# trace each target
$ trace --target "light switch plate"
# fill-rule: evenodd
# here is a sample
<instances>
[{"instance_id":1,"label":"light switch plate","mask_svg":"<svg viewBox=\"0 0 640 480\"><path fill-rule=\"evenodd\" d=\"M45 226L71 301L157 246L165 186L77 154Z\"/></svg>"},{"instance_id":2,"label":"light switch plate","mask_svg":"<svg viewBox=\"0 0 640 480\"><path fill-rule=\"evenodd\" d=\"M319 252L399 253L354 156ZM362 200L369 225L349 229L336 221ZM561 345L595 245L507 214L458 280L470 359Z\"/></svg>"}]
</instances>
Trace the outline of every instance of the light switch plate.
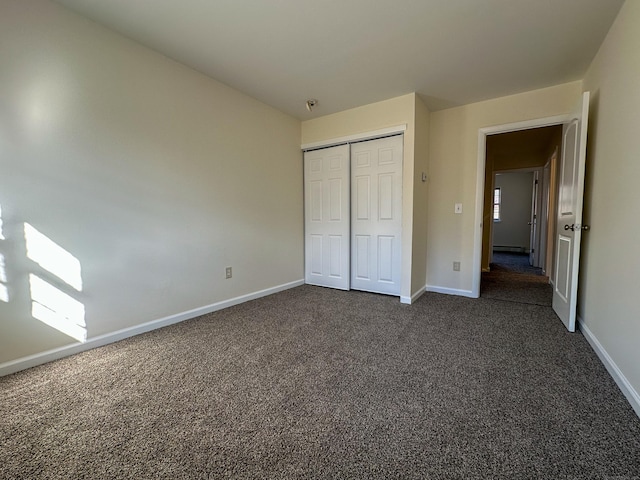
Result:
<instances>
[{"instance_id":1,"label":"light switch plate","mask_svg":"<svg viewBox=\"0 0 640 480\"><path fill-rule=\"evenodd\" d=\"M457 214L461 214L462 212L462 203L456 203L455 206L454 212Z\"/></svg>"}]
</instances>

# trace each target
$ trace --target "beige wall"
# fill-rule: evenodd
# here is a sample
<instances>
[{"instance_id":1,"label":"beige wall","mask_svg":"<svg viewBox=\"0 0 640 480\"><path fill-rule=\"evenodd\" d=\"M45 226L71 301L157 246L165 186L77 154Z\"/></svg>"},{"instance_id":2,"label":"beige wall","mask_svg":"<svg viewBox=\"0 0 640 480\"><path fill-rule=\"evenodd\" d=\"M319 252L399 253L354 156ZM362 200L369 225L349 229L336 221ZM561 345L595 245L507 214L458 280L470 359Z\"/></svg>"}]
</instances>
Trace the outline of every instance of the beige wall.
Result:
<instances>
[{"instance_id":1,"label":"beige wall","mask_svg":"<svg viewBox=\"0 0 640 480\"><path fill-rule=\"evenodd\" d=\"M316 118L302 122L302 144L310 144L351 135L368 132L401 125L407 125L407 135L410 129L413 136L414 123L415 94L409 94L383 101ZM404 142L413 144L413 137L411 137L411 142L407 142L406 137Z\"/></svg>"},{"instance_id":2,"label":"beige wall","mask_svg":"<svg viewBox=\"0 0 640 480\"><path fill-rule=\"evenodd\" d=\"M416 132L415 139L414 166L413 216L412 277L412 295L422 292L426 285L426 271L428 267L426 263L427 245L427 234L428 230L427 219L428 171L429 123L430 113L420 97L415 95L415 128ZM422 173L427 174L427 181L422 181Z\"/></svg>"},{"instance_id":3,"label":"beige wall","mask_svg":"<svg viewBox=\"0 0 640 480\"><path fill-rule=\"evenodd\" d=\"M6 276L0 275L0 289L6 288L10 301L0 301L0 363L74 343L73 339L31 317L30 272L84 304L89 338L303 279L303 251L302 164L300 152L300 122L78 16L51 2L4 0L0 5L0 194L5 239L0 241ZM79 292L27 258L23 231L25 221L72 254L81 264L83 287ZM233 266L233 279L224 280L225 266Z\"/></svg>"},{"instance_id":4,"label":"beige wall","mask_svg":"<svg viewBox=\"0 0 640 480\"><path fill-rule=\"evenodd\" d=\"M514 172L496 175L494 187L500 187L502 196L500 222L493 222L493 246L519 247L528 252L530 245L530 237L531 227L527 224L530 222L533 190L533 172Z\"/></svg>"},{"instance_id":5,"label":"beige wall","mask_svg":"<svg viewBox=\"0 0 640 480\"><path fill-rule=\"evenodd\" d=\"M420 110L420 124L419 161L422 167L425 162L425 138L428 134L424 128L428 128L428 112L421 100L416 98L416 93L403 96L302 122L302 144L313 144L352 135L374 131L401 125L406 125L404 136L403 170L402 267L401 295L404 301L420 288L412 286L412 278L414 206L414 188L418 183L416 176L420 174L414 167L416 139L416 107ZM418 266L416 275L419 282L424 263ZM415 239L419 241L424 234L422 229ZM421 252L415 253L419 259ZM423 194L421 189L420 193L421 199ZM422 215L423 209L417 215Z\"/></svg>"},{"instance_id":6,"label":"beige wall","mask_svg":"<svg viewBox=\"0 0 640 480\"><path fill-rule=\"evenodd\" d=\"M584 222L592 227L583 237L579 285L578 315L612 360L635 391L637 407L640 407L640 309L638 301L638 286L640 282L640 256L637 249L640 244L640 225L637 220L640 204L638 183L640 178L640 87L640 56L637 49L640 44L640 1L630 0L625 3L584 79L584 89L591 92L591 102L586 173Z\"/></svg>"},{"instance_id":7,"label":"beige wall","mask_svg":"<svg viewBox=\"0 0 640 480\"><path fill-rule=\"evenodd\" d=\"M473 275L474 243L479 129L494 126L566 114L572 110L581 92L581 82L574 82L548 88L430 113L429 166L430 177L428 197L427 267L427 283L430 289L470 295L472 291ZM463 214L454 214L454 203L463 203ZM461 261L461 272L454 272L451 265L455 261Z\"/></svg>"}]
</instances>

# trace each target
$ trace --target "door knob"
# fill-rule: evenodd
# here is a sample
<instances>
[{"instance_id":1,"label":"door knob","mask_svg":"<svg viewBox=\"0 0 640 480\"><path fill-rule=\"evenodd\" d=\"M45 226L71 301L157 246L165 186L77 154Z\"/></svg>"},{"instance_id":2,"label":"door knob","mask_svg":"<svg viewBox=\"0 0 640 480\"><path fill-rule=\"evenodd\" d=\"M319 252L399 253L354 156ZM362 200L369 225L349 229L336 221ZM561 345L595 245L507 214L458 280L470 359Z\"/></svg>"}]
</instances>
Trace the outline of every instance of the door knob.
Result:
<instances>
[{"instance_id":1,"label":"door knob","mask_svg":"<svg viewBox=\"0 0 640 480\"><path fill-rule=\"evenodd\" d=\"M564 230L566 231L568 230L575 231L575 224L570 225L566 224L564 226Z\"/></svg>"}]
</instances>

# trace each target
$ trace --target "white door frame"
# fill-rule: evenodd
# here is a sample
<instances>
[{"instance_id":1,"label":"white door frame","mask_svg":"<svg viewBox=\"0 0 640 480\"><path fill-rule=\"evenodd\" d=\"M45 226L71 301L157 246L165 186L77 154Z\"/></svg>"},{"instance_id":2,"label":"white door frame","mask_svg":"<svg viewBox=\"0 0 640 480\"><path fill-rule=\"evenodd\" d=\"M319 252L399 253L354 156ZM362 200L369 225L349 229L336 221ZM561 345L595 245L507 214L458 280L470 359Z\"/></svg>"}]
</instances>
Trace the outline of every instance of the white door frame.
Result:
<instances>
[{"instance_id":1,"label":"white door frame","mask_svg":"<svg viewBox=\"0 0 640 480\"><path fill-rule=\"evenodd\" d=\"M541 171L542 177L541 217L545 220L540 226L540 236L539 243L540 253L539 257L543 258L539 265L542 269L543 275L547 275L548 251L548 235L550 223L550 214L549 210L550 202L550 196L552 193L550 190L551 168L550 156L549 159Z\"/></svg>"},{"instance_id":2,"label":"white door frame","mask_svg":"<svg viewBox=\"0 0 640 480\"><path fill-rule=\"evenodd\" d=\"M474 234L474 241L473 264L471 297L475 298L479 298L480 294L482 253L482 239L485 177L486 161L486 142L487 136L498 134L564 124L572 119L571 114L562 115L530 120L488 127L479 129L478 138L478 152L476 186L476 196Z\"/></svg>"},{"instance_id":3,"label":"white door frame","mask_svg":"<svg viewBox=\"0 0 640 480\"><path fill-rule=\"evenodd\" d=\"M534 259L532 266L538 268L542 267L540 258L541 250L540 246L541 242L541 235L542 227L548 223L549 219L543 215L542 210L544 187L543 183L544 167L538 167L533 170L534 180L532 195L531 216L531 220L533 232L533 237L530 241L530 258Z\"/></svg>"}]
</instances>

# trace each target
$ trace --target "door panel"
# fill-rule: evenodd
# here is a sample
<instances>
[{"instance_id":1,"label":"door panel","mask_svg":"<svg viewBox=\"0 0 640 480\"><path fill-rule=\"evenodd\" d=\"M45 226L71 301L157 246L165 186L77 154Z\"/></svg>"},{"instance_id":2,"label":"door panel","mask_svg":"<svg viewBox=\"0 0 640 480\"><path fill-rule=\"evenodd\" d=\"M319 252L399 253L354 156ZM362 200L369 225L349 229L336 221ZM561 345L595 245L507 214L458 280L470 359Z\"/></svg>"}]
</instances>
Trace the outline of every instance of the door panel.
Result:
<instances>
[{"instance_id":1,"label":"door panel","mask_svg":"<svg viewBox=\"0 0 640 480\"><path fill-rule=\"evenodd\" d=\"M340 278L342 274L342 268L343 262L342 255L344 238L340 235L329 235L329 276L333 278Z\"/></svg>"},{"instance_id":2,"label":"door panel","mask_svg":"<svg viewBox=\"0 0 640 480\"><path fill-rule=\"evenodd\" d=\"M396 136L351 145L352 165L352 187L353 191L351 228L352 242L352 271L351 288L361 290L396 295L400 294L401 247L402 171L402 136Z\"/></svg>"},{"instance_id":3,"label":"door panel","mask_svg":"<svg viewBox=\"0 0 640 480\"><path fill-rule=\"evenodd\" d=\"M572 239L563 235L560 235L558 241L558 262L563 262L562 265L557 265L556 271L558 272L556 279L556 294L559 295L561 301L566 302L570 295L570 289L569 280L571 243Z\"/></svg>"},{"instance_id":4,"label":"door panel","mask_svg":"<svg viewBox=\"0 0 640 480\"><path fill-rule=\"evenodd\" d=\"M310 273L313 275L322 275L323 271L323 254L322 244L323 242L322 235L310 235L310 252L308 252L310 255Z\"/></svg>"},{"instance_id":5,"label":"door panel","mask_svg":"<svg viewBox=\"0 0 640 480\"><path fill-rule=\"evenodd\" d=\"M349 244L350 219L349 214L350 185L349 160L349 146L343 145L304 153L305 199L305 282L310 284L349 290L350 285Z\"/></svg>"},{"instance_id":6,"label":"door panel","mask_svg":"<svg viewBox=\"0 0 640 480\"><path fill-rule=\"evenodd\" d=\"M586 141L588 118L589 92L585 92L580 103L574 111L573 119L563 127L563 140L559 184L559 197L556 225L556 268L554 274L553 308L570 332L575 331L579 264L582 227L582 215L584 184L584 178L586 159Z\"/></svg>"},{"instance_id":7,"label":"door panel","mask_svg":"<svg viewBox=\"0 0 640 480\"><path fill-rule=\"evenodd\" d=\"M356 213L355 217L359 220L370 220L370 178L367 176L362 176L360 177L356 177L355 184L356 189L355 210Z\"/></svg>"},{"instance_id":8,"label":"door panel","mask_svg":"<svg viewBox=\"0 0 640 480\"><path fill-rule=\"evenodd\" d=\"M309 198L308 196L309 208L309 219L314 222L322 222L322 181L314 181L309 183L308 188L307 187Z\"/></svg>"},{"instance_id":9,"label":"door panel","mask_svg":"<svg viewBox=\"0 0 640 480\"><path fill-rule=\"evenodd\" d=\"M378 277L380 282L391 283L393 282L393 277L394 269L393 260L394 242L395 240L393 236L384 236L382 235L378 237L378 257L379 273Z\"/></svg>"},{"instance_id":10,"label":"door panel","mask_svg":"<svg viewBox=\"0 0 640 480\"><path fill-rule=\"evenodd\" d=\"M577 173L578 167L576 159L576 155L578 151L576 143L579 141L579 121L575 118L570 124L566 125L563 130L563 157L560 180L559 211L562 216L567 217L574 215L575 201L575 184L577 180Z\"/></svg>"},{"instance_id":11,"label":"door panel","mask_svg":"<svg viewBox=\"0 0 640 480\"><path fill-rule=\"evenodd\" d=\"M354 250L355 267L354 272L355 279L359 280L370 281L371 279L369 271L370 243L370 236L366 235L355 235Z\"/></svg>"},{"instance_id":12,"label":"door panel","mask_svg":"<svg viewBox=\"0 0 640 480\"><path fill-rule=\"evenodd\" d=\"M393 220L393 174L382 174L384 175L379 175L378 180L379 189L378 193L379 213L379 221L388 220Z\"/></svg>"},{"instance_id":13,"label":"door panel","mask_svg":"<svg viewBox=\"0 0 640 480\"><path fill-rule=\"evenodd\" d=\"M343 184L346 182L341 178L329 179L329 220L332 222L339 222L343 220L343 206L346 200L342 198Z\"/></svg>"}]
</instances>

